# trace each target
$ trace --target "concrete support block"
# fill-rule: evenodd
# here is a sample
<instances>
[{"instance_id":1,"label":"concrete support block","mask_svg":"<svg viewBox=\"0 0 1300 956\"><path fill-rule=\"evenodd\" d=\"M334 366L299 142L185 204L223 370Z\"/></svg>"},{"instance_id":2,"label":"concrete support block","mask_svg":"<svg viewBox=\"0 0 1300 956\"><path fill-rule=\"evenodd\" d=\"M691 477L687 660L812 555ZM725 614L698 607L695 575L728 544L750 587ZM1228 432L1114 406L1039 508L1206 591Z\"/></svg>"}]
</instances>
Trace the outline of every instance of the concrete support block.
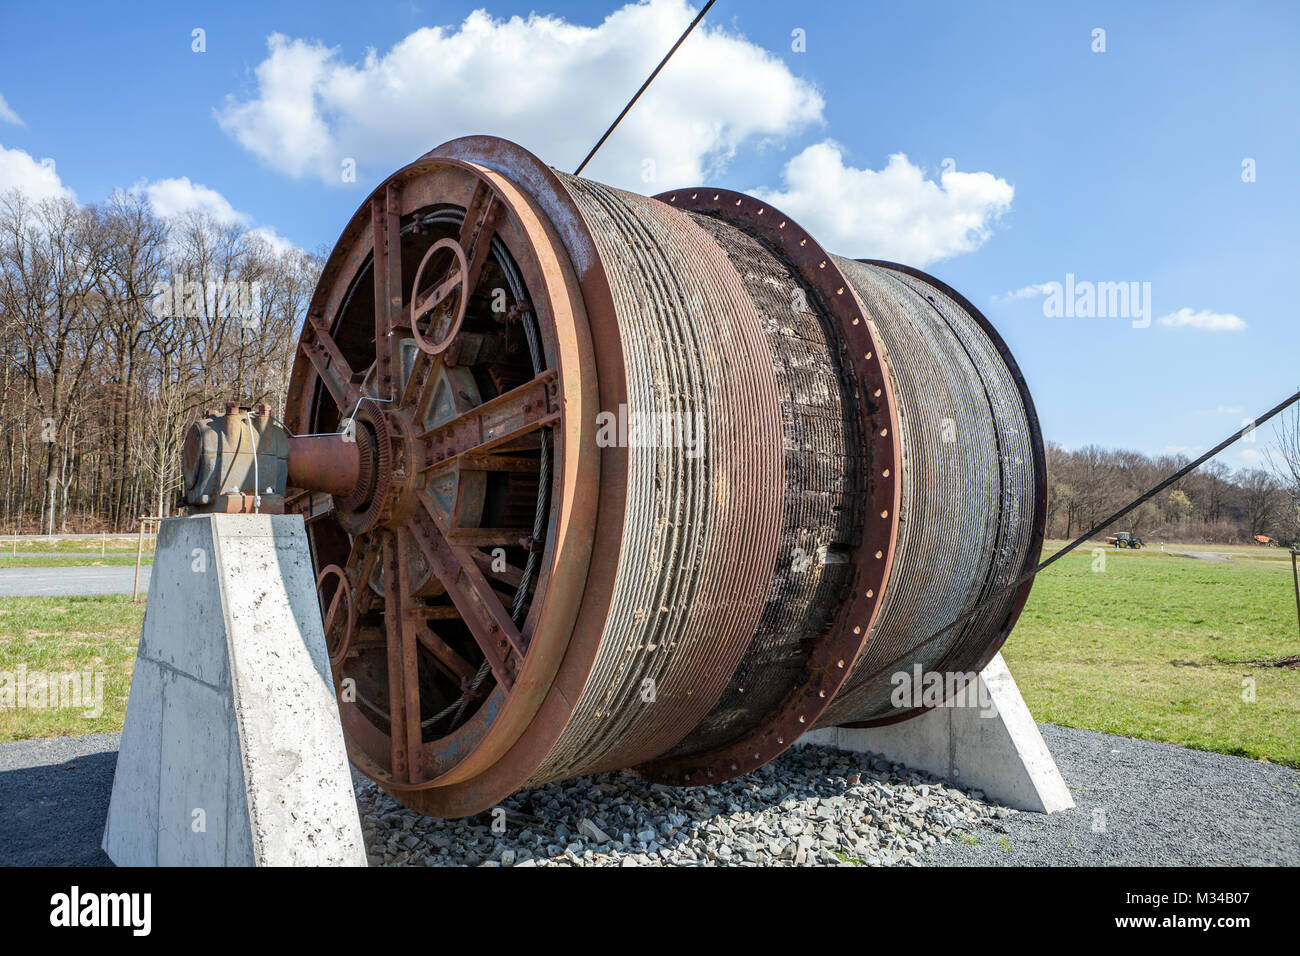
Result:
<instances>
[{"instance_id":1,"label":"concrete support block","mask_svg":"<svg viewBox=\"0 0 1300 956\"><path fill-rule=\"evenodd\" d=\"M1072 808L1075 803L1003 659L999 653L979 675L973 699L993 704L988 710L973 706L941 706L903 723L868 729L824 728L805 733L798 744L817 744L852 752L869 752L928 773L962 787L982 790L986 795L1016 809L1048 813Z\"/></svg>"},{"instance_id":2,"label":"concrete support block","mask_svg":"<svg viewBox=\"0 0 1300 956\"><path fill-rule=\"evenodd\" d=\"M163 520L103 840L104 851L119 865L366 865L366 856L328 660L305 529L300 515L204 515Z\"/></svg>"}]
</instances>

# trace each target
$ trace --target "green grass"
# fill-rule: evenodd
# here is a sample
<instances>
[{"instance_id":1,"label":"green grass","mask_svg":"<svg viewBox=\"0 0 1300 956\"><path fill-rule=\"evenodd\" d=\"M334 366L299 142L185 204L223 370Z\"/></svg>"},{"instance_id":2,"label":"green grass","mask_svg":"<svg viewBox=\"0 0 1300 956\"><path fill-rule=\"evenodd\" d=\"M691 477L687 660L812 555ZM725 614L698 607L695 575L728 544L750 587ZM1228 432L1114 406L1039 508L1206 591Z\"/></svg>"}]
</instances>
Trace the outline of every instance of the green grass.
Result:
<instances>
[{"instance_id":1,"label":"green grass","mask_svg":"<svg viewBox=\"0 0 1300 956\"><path fill-rule=\"evenodd\" d=\"M0 538L0 554L10 554L16 548L18 552L65 553L93 552L99 554L102 545L109 553L129 553L134 555L139 543L136 536L110 536L102 542L100 538L45 538L40 536L20 537L15 541L11 535ZM145 538L143 551L151 554L154 549L154 538L150 536Z\"/></svg>"},{"instance_id":2,"label":"green grass","mask_svg":"<svg viewBox=\"0 0 1300 956\"><path fill-rule=\"evenodd\" d=\"M1042 721L1268 760L1300 768L1300 670L1247 664L1300 654L1294 592L1289 561L1256 560L1202 561L1151 551L1105 550L1105 571L1093 572L1094 555L1087 549L1067 556L1041 575L1003 652L1034 715ZM72 711L0 709L0 741L120 729L144 607L124 596L0 599L0 676L24 663L30 671L80 671L91 667L105 676L104 715L89 720ZM1255 700L1243 700L1243 681L1253 681ZM1212 550L1207 546L1187 546L1185 550Z\"/></svg>"},{"instance_id":3,"label":"green grass","mask_svg":"<svg viewBox=\"0 0 1300 956\"><path fill-rule=\"evenodd\" d=\"M1105 571L1093 571L1094 553L1082 548L1040 574L1018 625L1002 652L1037 720L1256 758L1300 768L1300 669L1252 666L1246 662L1300 655L1300 640L1290 562L1231 559L1227 562L1196 560L1156 551L1105 551ZM1253 681L1255 700L1243 699L1245 681ZM1187 546L1187 550L1219 550L1210 546Z\"/></svg>"},{"instance_id":4,"label":"green grass","mask_svg":"<svg viewBox=\"0 0 1300 956\"><path fill-rule=\"evenodd\" d=\"M0 741L121 730L145 605L132 604L128 595L107 596L19 598L0 599ZM14 694L19 669L25 665L30 692L33 674L91 673L88 692L102 676L102 714L94 717L83 716L88 707L18 707L4 693Z\"/></svg>"},{"instance_id":5,"label":"green grass","mask_svg":"<svg viewBox=\"0 0 1300 956\"><path fill-rule=\"evenodd\" d=\"M103 557L98 554L88 555L51 554L35 556L14 557L0 553L0 569L9 568L78 567L109 566L135 566L136 556L134 552L130 554L115 554L111 552ZM152 566L154 556L147 554L141 558L141 566Z\"/></svg>"}]
</instances>

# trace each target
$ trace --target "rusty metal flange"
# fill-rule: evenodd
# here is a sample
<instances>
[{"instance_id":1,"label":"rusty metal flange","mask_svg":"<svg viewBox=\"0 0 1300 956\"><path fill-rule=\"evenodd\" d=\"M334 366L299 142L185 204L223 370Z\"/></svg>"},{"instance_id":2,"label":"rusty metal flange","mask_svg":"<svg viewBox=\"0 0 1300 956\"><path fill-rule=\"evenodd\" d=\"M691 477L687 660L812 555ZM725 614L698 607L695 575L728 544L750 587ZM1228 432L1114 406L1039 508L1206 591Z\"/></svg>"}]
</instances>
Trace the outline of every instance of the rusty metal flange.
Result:
<instances>
[{"instance_id":1,"label":"rusty metal flange","mask_svg":"<svg viewBox=\"0 0 1300 956\"><path fill-rule=\"evenodd\" d=\"M791 218L756 198L727 190L701 187L668 191L655 197L674 207L716 216L761 240L771 251L792 264L837 323L843 345L857 383L857 411L865 433L868 507L864 509L860 541L853 554L854 573L849 597L841 606L829 632L817 640L801 677L781 706L736 741L708 752L652 761L637 767L639 773L658 782L684 784L719 781L750 772L785 751L815 723L846 679L871 630L891 570L898 509L896 412L880 346L867 324L865 308L828 253Z\"/></svg>"}]
</instances>

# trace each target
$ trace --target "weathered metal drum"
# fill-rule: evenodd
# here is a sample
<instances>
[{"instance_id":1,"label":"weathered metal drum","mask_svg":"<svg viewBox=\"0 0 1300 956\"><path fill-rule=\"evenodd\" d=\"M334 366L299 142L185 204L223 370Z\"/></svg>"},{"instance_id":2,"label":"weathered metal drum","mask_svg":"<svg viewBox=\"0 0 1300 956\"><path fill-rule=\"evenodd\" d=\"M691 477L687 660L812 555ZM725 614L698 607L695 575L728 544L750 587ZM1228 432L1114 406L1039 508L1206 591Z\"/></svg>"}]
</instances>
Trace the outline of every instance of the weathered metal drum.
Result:
<instances>
[{"instance_id":1,"label":"weathered metal drum","mask_svg":"<svg viewBox=\"0 0 1300 956\"><path fill-rule=\"evenodd\" d=\"M997 333L965 299L933 278L902 266L834 257L784 214L749 196L705 187L643 197L554 171L516 144L475 136L440 146L381 185L349 224L327 263L301 337L284 422L296 434L344 432L355 487L343 494L322 445L307 467L290 458L290 509L305 515L318 568L346 738L354 764L409 806L446 817L480 812L526 784L625 767L666 784L717 782L762 766L815 726L891 722L917 713L890 698L895 673L978 671L1004 641L1030 588L1009 586L1038 558L1045 514L1045 465L1036 417L1021 375ZM933 636L973 605L979 609L960 626Z\"/></svg>"}]
</instances>

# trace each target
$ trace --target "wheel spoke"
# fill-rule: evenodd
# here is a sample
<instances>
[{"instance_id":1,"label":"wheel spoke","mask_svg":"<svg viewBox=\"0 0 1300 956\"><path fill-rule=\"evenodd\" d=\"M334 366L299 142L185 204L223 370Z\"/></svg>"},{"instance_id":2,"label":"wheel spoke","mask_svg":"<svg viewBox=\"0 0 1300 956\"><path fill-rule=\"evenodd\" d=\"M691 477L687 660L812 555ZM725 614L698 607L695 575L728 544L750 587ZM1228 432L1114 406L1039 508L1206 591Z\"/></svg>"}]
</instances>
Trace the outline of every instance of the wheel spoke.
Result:
<instances>
[{"instance_id":1,"label":"wheel spoke","mask_svg":"<svg viewBox=\"0 0 1300 956\"><path fill-rule=\"evenodd\" d=\"M412 312L416 322L440 304L451 292L465 281L459 270L455 269L448 278L447 278L430 292L418 300Z\"/></svg>"},{"instance_id":2,"label":"wheel spoke","mask_svg":"<svg viewBox=\"0 0 1300 956\"><path fill-rule=\"evenodd\" d=\"M463 294L468 298L475 288L491 247L491 239L495 232L496 226L505 211L504 205L485 181L480 180L477 184L463 223L459 238L460 245L464 251L468 266Z\"/></svg>"},{"instance_id":3,"label":"wheel spoke","mask_svg":"<svg viewBox=\"0 0 1300 956\"><path fill-rule=\"evenodd\" d=\"M395 371L398 367L398 336L392 333L403 324L401 315L403 295L400 237L400 201L398 187L390 182L383 193L372 200L371 208L374 263L375 340L376 344L377 388L382 398L394 396Z\"/></svg>"},{"instance_id":4,"label":"wheel spoke","mask_svg":"<svg viewBox=\"0 0 1300 956\"><path fill-rule=\"evenodd\" d=\"M487 454L558 420L560 413L555 372L548 369L530 381L488 401L418 436L430 449L426 454L424 470L432 469L465 455L465 461L456 463L469 468L482 467L481 462Z\"/></svg>"},{"instance_id":5,"label":"wheel spoke","mask_svg":"<svg viewBox=\"0 0 1300 956\"><path fill-rule=\"evenodd\" d=\"M389 706L392 774L398 781L415 782L420 778L421 737L416 629L407 612L411 593L407 571L406 551L401 533L397 531L387 536L384 541L385 587L385 614L389 684Z\"/></svg>"},{"instance_id":6,"label":"wheel spoke","mask_svg":"<svg viewBox=\"0 0 1300 956\"><path fill-rule=\"evenodd\" d=\"M463 688L464 681L472 679L476 669L431 629L426 625L419 628L417 636L420 643L448 673L461 682Z\"/></svg>"},{"instance_id":7,"label":"wheel spoke","mask_svg":"<svg viewBox=\"0 0 1300 956\"><path fill-rule=\"evenodd\" d=\"M482 551L475 550L470 552L471 558L475 561L486 576L502 583L511 588L517 589L522 582L523 570L508 564L499 570L494 566L499 563L492 555Z\"/></svg>"},{"instance_id":8,"label":"wheel spoke","mask_svg":"<svg viewBox=\"0 0 1300 956\"><path fill-rule=\"evenodd\" d=\"M520 547L523 539L528 538L532 532L527 528L450 528L445 535L448 541L453 545L473 547Z\"/></svg>"},{"instance_id":9,"label":"wheel spoke","mask_svg":"<svg viewBox=\"0 0 1300 956\"><path fill-rule=\"evenodd\" d=\"M314 369L342 413L349 413L360 396L360 389L353 383L354 374L351 367L320 318L312 316L304 325L299 348L312 364Z\"/></svg>"},{"instance_id":10,"label":"wheel spoke","mask_svg":"<svg viewBox=\"0 0 1300 956\"><path fill-rule=\"evenodd\" d=\"M526 649L526 642L511 619L500 599L471 555L472 548L454 546L448 542L434 503L425 492L418 495L423 508L417 508L408 519L408 526L418 546L449 595L490 665L500 685L508 690L514 685L514 670L509 659L513 653L516 662L521 661Z\"/></svg>"},{"instance_id":11,"label":"wheel spoke","mask_svg":"<svg viewBox=\"0 0 1300 956\"><path fill-rule=\"evenodd\" d=\"M416 354L411 373L403 390L401 398L401 407L409 411L414 422L422 423L427 419L430 406L434 397L434 386L438 379L443 360L442 353L434 356L421 349Z\"/></svg>"},{"instance_id":12,"label":"wheel spoke","mask_svg":"<svg viewBox=\"0 0 1300 956\"><path fill-rule=\"evenodd\" d=\"M355 537L345 569L353 586L356 608L355 613L358 618L373 606L375 595L369 584L375 566L382 556L382 545L378 546L374 536L368 534Z\"/></svg>"}]
</instances>

